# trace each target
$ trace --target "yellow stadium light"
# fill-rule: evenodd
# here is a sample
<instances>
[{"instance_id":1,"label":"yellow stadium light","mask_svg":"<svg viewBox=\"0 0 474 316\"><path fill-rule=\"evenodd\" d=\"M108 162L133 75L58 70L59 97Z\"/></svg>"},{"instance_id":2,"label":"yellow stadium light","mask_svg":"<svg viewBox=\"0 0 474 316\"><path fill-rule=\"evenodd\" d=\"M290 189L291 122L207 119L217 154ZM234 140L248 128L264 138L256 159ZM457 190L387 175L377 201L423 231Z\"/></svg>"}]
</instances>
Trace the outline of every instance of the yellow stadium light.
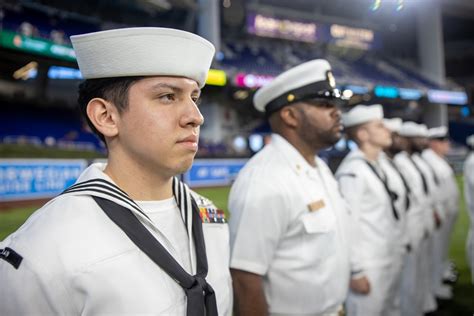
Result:
<instances>
[{"instance_id":1,"label":"yellow stadium light","mask_svg":"<svg viewBox=\"0 0 474 316\"><path fill-rule=\"evenodd\" d=\"M208 85L221 86L225 86L227 82L227 79L226 74L223 70L211 69L210 69L208 73L208 76L206 80L206 84Z\"/></svg>"}]
</instances>

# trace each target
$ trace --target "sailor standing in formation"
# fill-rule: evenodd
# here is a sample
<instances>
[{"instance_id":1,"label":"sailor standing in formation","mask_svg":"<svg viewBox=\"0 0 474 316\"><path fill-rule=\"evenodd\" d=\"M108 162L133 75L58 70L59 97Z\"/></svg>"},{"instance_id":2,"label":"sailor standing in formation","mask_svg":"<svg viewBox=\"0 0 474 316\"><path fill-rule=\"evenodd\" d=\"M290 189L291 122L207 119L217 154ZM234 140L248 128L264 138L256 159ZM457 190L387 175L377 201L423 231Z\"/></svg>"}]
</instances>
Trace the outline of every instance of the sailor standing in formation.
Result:
<instances>
[{"instance_id":1,"label":"sailor standing in formation","mask_svg":"<svg viewBox=\"0 0 474 316\"><path fill-rule=\"evenodd\" d=\"M437 195L440 200L440 207L443 217L440 227L434 232L433 239L433 246L432 261L433 265L432 276L432 285L435 296L442 299L451 299L453 294L450 286L443 284L444 277L450 270L450 265L448 260L449 242L459 210L459 200L460 196L458 187L453 170L445 158L450 149L449 135L447 127L442 126L440 127L432 128L428 130L428 146L422 153L422 157L430 167L435 177L437 188Z\"/></svg>"},{"instance_id":2,"label":"sailor standing in formation","mask_svg":"<svg viewBox=\"0 0 474 316\"><path fill-rule=\"evenodd\" d=\"M347 309L348 315L372 316L370 315L400 315L400 310L397 303L399 295L399 279L402 266L402 256L404 252L404 246L401 242L399 225L403 210L399 209L396 201L399 197L389 186L387 175L380 163L383 149L391 145L391 133L386 127L383 120L383 110L381 105L374 105L370 106L358 105L343 115L343 122L347 137L358 145L358 149L351 151L344 159L337 170L336 175L340 185L341 193L350 206L356 220L355 224L360 236L359 250L366 274L371 285L371 291L369 295L363 296L351 291L347 300Z\"/></svg>"},{"instance_id":3,"label":"sailor standing in formation","mask_svg":"<svg viewBox=\"0 0 474 316\"><path fill-rule=\"evenodd\" d=\"M0 243L0 315L195 315L232 315L232 293L229 269L228 228L212 202L192 192L176 176L189 169L197 152L199 128L204 121L197 105L214 53L213 45L197 35L178 30L162 28L129 28L79 35L71 38L82 74L86 79L79 91L80 108L92 129L105 141L108 151L108 163L93 164L82 173L76 184L35 212L21 228ZM213 220L205 224L199 215L204 213Z\"/></svg>"}]
</instances>

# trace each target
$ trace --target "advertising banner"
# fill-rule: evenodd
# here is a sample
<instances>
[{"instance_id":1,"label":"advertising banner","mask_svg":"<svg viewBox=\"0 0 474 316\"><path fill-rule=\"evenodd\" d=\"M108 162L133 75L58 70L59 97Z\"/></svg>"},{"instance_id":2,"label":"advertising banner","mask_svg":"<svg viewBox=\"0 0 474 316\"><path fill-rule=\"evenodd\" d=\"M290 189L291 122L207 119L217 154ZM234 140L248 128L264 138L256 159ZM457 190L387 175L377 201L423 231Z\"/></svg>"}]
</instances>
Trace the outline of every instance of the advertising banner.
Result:
<instances>
[{"instance_id":1,"label":"advertising banner","mask_svg":"<svg viewBox=\"0 0 474 316\"><path fill-rule=\"evenodd\" d=\"M249 159L197 159L190 170L184 174L184 181L191 187L202 187L225 186L230 185L235 179L238 173Z\"/></svg>"},{"instance_id":2,"label":"advertising banner","mask_svg":"<svg viewBox=\"0 0 474 316\"><path fill-rule=\"evenodd\" d=\"M75 182L82 171L87 167L87 160L28 159L0 159L0 202L50 198L60 193Z\"/></svg>"}]
</instances>

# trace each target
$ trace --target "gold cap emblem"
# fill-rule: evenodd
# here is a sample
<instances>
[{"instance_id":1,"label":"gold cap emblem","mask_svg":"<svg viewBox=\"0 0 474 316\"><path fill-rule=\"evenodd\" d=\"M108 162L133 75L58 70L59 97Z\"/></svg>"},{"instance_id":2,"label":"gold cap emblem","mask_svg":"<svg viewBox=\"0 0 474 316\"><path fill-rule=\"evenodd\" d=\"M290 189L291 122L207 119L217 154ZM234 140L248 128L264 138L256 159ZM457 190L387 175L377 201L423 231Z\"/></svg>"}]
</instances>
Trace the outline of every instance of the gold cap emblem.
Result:
<instances>
[{"instance_id":1,"label":"gold cap emblem","mask_svg":"<svg viewBox=\"0 0 474 316\"><path fill-rule=\"evenodd\" d=\"M295 95L290 93L290 94L287 95L287 100L288 102L292 102L295 98Z\"/></svg>"},{"instance_id":2,"label":"gold cap emblem","mask_svg":"<svg viewBox=\"0 0 474 316\"><path fill-rule=\"evenodd\" d=\"M326 73L327 80L329 84L333 89L336 88L336 84L334 76L330 70L329 69Z\"/></svg>"}]
</instances>

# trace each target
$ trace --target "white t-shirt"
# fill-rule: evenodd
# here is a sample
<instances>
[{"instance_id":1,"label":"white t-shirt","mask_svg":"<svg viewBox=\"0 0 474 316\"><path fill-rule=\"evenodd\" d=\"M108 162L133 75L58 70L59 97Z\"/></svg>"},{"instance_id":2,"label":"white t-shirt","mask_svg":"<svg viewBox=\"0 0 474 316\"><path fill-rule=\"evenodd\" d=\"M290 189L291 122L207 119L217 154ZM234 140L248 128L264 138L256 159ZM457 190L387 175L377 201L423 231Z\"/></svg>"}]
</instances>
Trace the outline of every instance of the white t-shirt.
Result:
<instances>
[{"instance_id":1,"label":"white t-shirt","mask_svg":"<svg viewBox=\"0 0 474 316\"><path fill-rule=\"evenodd\" d=\"M174 258L188 273L192 273L191 268L191 263L189 246L187 232L185 227L178 207L175 199L173 197L168 199L159 201L137 201L137 203L151 220L172 244L176 251L171 254Z\"/></svg>"}]
</instances>

